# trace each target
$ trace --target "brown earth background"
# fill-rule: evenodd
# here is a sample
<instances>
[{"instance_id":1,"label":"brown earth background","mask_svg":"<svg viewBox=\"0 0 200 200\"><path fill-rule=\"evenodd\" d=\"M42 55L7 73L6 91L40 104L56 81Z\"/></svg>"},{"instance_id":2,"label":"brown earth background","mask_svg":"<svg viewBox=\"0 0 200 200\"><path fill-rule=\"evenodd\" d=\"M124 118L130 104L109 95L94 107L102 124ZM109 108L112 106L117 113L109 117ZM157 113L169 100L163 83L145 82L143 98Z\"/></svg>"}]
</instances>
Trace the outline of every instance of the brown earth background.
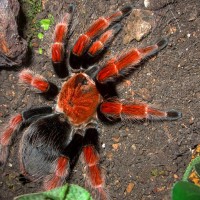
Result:
<instances>
[{"instance_id":1,"label":"brown earth background","mask_svg":"<svg viewBox=\"0 0 200 200\"><path fill-rule=\"evenodd\" d=\"M191 151L200 141L200 115L199 111L200 105L200 58L200 4L200 0L155 1L152 9L156 16L156 23L149 35L140 42L135 41L125 44L124 39L126 33L122 30L112 44L108 53L113 55L132 46L141 47L154 43L164 36L169 38L169 45L157 55L144 63L126 78L131 82L124 81L116 86L120 98L127 99L137 98L159 108L168 109L175 109L182 112L183 116L181 120L170 122L151 122L137 123L126 121L111 125L99 124L101 132L100 137L101 146L106 146L100 152L102 165L106 172L106 185L112 200L169 200L172 186L176 181L180 180L191 157ZM43 54L39 56L37 45L31 48L32 53L27 63L20 67L0 69L0 126L2 127L12 114L18 113L33 105L55 105L55 100L45 100L42 96L33 93L19 84L17 76L20 70L27 67L41 74L59 87L63 83L54 73L49 56L49 52L53 30L52 28L45 33L45 39L40 43L36 39L35 43L43 47ZM142 0L134 1L100 0L82 1L73 1L77 7L74 19L75 29L69 41L69 46L73 45L78 36L92 21L98 17L112 12L126 4L133 4L135 8L146 9ZM17 153L18 139L11 149L11 154L5 171L0 177L0 200L10 200L15 196L22 194L39 191L41 186L37 183L28 183L24 185L19 181L20 170L19 172ZM71 1L56 1L48 0L43 11L37 16L38 20L45 18L51 13L57 22L60 18L60 14ZM85 183L80 162L78 162L72 173L69 182L85 187ZM29 38L25 31L29 28L27 24L24 28L24 39ZM125 26L129 19L128 17L121 22Z\"/></svg>"}]
</instances>

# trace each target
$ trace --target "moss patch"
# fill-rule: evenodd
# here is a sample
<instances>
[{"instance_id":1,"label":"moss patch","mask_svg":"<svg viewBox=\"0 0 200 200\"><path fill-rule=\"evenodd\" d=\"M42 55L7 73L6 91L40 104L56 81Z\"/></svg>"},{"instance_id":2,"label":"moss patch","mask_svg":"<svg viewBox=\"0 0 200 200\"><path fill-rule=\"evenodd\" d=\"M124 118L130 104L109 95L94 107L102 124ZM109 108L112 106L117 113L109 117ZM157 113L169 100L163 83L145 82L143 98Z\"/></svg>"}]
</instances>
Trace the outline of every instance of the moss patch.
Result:
<instances>
[{"instance_id":1,"label":"moss patch","mask_svg":"<svg viewBox=\"0 0 200 200\"><path fill-rule=\"evenodd\" d=\"M31 39L37 35L40 27L40 25L37 19L36 20L36 15L42 11L42 1L40 0L19 0L19 1L21 8L22 11L25 16L26 20L26 24L25 28L24 33L23 32L25 38L28 42L30 46L30 43Z\"/></svg>"}]
</instances>

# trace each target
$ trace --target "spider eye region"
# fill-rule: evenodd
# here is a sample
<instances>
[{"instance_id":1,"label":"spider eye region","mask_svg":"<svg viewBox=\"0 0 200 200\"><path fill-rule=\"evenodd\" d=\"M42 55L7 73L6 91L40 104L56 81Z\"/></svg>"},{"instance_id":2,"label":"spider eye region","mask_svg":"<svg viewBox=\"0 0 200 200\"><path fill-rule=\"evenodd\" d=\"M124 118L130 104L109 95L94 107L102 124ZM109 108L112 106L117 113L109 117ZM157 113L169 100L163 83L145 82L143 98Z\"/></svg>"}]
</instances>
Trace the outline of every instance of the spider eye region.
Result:
<instances>
[{"instance_id":1,"label":"spider eye region","mask_svg":"<svg viewBox=\"0 0 200 200\"><path fill-rule=\"evenodd\" d=\"M68 119L73 125L78 126L83 124L87 122L93 117L96 112L96 111L101 99L100 93L99 93L93 80L88 77L89 76L84 73L78 73L73 76L68 80L64 83L59 94L57 104L57 111L60 112L64 113Z\"/></svg>"}]
</instances>

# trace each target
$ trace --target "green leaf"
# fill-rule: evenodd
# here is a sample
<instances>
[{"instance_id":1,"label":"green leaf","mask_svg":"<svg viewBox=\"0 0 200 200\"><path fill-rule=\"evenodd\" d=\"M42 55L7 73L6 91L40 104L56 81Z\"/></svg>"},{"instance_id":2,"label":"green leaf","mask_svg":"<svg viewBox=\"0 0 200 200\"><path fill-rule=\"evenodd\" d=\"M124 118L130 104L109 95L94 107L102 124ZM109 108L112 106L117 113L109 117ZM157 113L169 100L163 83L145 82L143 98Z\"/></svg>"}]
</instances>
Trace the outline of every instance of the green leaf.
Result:
<instances>
[{"instance_id":1,"label":"green leaf","mask_svg":"<svg viewBox=\"0 0 200 200\"><path fill-rule=\"evenodd\" d=\"M38 33L38 37L41 41L44 37L44 34L42 33Z\"/></svg>"},{"instance_id":2,"label":"green leaf","mask_svg":"<svg viewBox=\"0 0 200 200\"><path fill-rule=\"evenodd\" d=\"M40 48L39 47L38 52L41 56L43 54L43 50L44 49Z\"/></svg>"},{"instance_id":3,"label":"green leaf","mask_svg":"<svg viewBox=\"0 0 200 200\"><path fill-rule=\"evenodd\" d=\"M182 181L175 183L175 184L173 188L172 195L172 200L200 200L200 187L197 186L189 182L183 181Z\"/></svg>"},{"instance_id":4,"label":"green leaf","mask_svg":"<svg viewBox=\"0 0 200 200\"><path fill-rule=\"evenodd\" d=\"M199 178L200 176L200 163L199 163L195 165L194 168Z\"/></svg>"},{"instance_id":5,"label":"green leaf","mask_svg":"<svg viewBox=\"0 0 200 200\"><path fill-rule=\"evenodd\" d=\"M48 30L51 24L51 20L49 19L43 19L41 20L40 21L40 26L44 29L42 30L46 30L44 31Z\"/></svg>"},{"instance_id":6,"label":"green leaf","mask_svg":"<svg viewBox=\"0 0 200 200\"><path fill-rule=\"evenodd\" d=\"M84 189L77 185L71 184L67 184L63 186L49 191L38 193L36 193L28 194L20 196L14 198L14 200L48 200L46 199L53 200L92 200L92 198L90 194Z\"/></svg>"},{"instance_id":7,"label":"green leaf","mask_svg":"<svg viewBox=\"0 0 200 200\"><path fill-rule=\"evenodd\" d=\"M188 177L189 177L192 171L196 165L200 164L200 156L197 157L191 161L186 169L186 170L183 176L182 180L184 181L188 181Z\"/></svg>"}]
</instances>

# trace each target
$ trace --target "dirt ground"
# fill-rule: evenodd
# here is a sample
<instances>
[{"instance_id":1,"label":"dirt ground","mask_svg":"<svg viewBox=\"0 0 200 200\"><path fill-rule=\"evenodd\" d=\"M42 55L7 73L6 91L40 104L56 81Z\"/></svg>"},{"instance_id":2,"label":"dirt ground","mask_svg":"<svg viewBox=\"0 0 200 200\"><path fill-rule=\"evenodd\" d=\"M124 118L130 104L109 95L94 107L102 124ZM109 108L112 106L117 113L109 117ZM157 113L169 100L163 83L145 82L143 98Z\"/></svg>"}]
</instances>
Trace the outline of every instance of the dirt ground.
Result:
<instances>
[{"instance_id":1,"label":"dirt ground","mask_svg":"<svg viewBox=\"0 0 200 200\"><path fill-rule=\"evenodd\" d=\"M125 45L123 39L125 35L123 29L111 45L109 53L113 55L131 46L142 47L149 44L153 44L163 37L169 37L169 45L156 56L142 64L139 68L129 75L126 80L130 80L131 82L124 81L116 86L119 97L125 99L130 99L134 97L157 107L168 110L175 109L183 113L183 117L177 121L167 122L151 122L137 123L125 121L110 125L106 125L101 122L99 124L101 132L100 135L101 149L100 153L101 157L101 164L106 172L106 187L109 191L110 199L117 200L170 200L171 188L176 181L180 180L189 161L191 156L191 151L200 141L200 115L199 111L200 105L200 92L199 88L200 84L200 45L199 41L200 35L200 1L196 0L168 1L172 3L165 4L160 0L160 5L153 10L157 17L155 26L147 37L140 42L133 41ZM44 49L43 55L37 54L37 47L33 47L31 56L28 63L21 67L6 69L0 69L0 127L6 122L12 114L18 113L31 106L36 105L54 105L56 100L46 100L40 95L33 93L18 83L18 79L17 75L22 68L27 67L42 74L49 80L59 86L61 86L62 80L57 78L54 74L51 62L48 55L51 42L52 33L52 29L46 32L44 41L40 44ZM74 32L69 41L69 46L72 46L78 36L88 25L93 20L102 15L108 14L126 4L133 4L135 8L146 9L143 4L142 0L135 1L105 0L94 0L90 1L84 0L79 1L73 1L76 5L75 24L76 24ZM17 141L11 149L11 154L5 172L0 175L0 200L9 200L18 195L33 192L39 191L41 186L37 183L28 183L24 185L19 180L20 171L18 166L17 151L18 146ZM45 9L38 15L38 19L45 18L50 12L55 19L59 19L60 14L70 1L52 1L48 0ZM85 183L82 173L82 167L79 161L73 171L69 181L84 187ZM122 21L123 26L127 24L128 17ZM24 34L25 40L28 36Z\"/></svg>"}]
</instances>

